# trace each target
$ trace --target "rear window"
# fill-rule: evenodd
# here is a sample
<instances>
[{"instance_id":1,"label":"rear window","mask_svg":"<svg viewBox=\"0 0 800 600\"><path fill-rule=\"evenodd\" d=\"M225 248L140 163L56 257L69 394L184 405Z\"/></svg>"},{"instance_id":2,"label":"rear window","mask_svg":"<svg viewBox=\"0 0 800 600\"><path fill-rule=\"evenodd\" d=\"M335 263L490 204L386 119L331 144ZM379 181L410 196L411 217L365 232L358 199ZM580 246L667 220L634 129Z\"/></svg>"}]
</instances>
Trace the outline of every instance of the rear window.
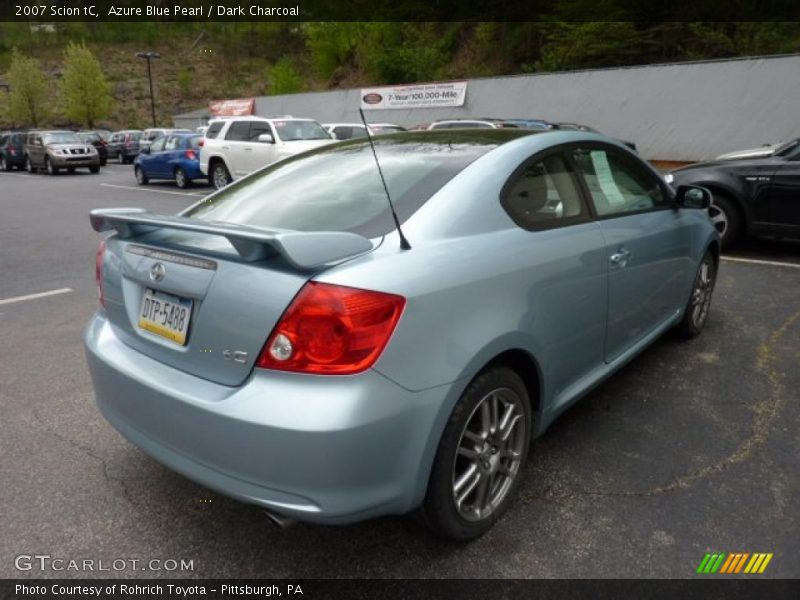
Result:
<instances>
[{"instance_id":1,"label":"rear window","mask_svg":"<svg viewBox=\"0 0 800 600\"><path fill-rule=\"evenodd\" d=\"M382 236L393 230L394 226L385 192L369 144L359 141L324 148L284 160L225 188L205 201L189 209L184 215L210 221L220 221L265 228L275 228L302 231L349 231L371 238ZM497 139L446 140L443 132L399 140L376 141L375 146L392 200L401 222L405 221L437 191L474 160L498 145Z\"/></svg>"},{"instance_id":2,"label":"rear window","mask_svg":"<svg viewBox=\"0 0 800 600\"><path fill-rule=\"evenodd\" d=\"M224 121L217 121L210 124L207 129L204 136L208 139L212 139L216 138L224 125Z\"/></svg>"},{"instance_id":3,"label":"rear window","mask_svg":"<svg viewBox=\"0 0 800 600\"><path fill-rule=\"evenodd\" d=\"M199 149L200 147L200 142L203 138L203 136L201 135L196 135L191 137L190 136L188 143L188 147L195 149Z\"/></svg>"}]
</instances>

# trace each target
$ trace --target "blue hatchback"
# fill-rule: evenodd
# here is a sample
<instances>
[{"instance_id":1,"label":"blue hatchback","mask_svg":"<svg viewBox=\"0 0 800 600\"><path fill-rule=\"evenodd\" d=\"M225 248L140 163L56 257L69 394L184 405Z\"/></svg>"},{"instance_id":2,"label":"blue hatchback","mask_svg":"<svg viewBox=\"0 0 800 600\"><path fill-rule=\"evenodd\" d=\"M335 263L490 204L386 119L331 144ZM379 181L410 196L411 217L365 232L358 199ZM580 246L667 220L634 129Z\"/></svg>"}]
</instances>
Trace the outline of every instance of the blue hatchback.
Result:
<instances>
[{"instance_id":1,"label":"blue hatchback","mask_svg":"<svg viewBox=\"0 0 800 600\"><path fill-rule=\"evenodd\" d=\"M174 180L179 188L187 188L195 179L206 179L199 169L199 147L203 136L195 133L176 133L157 138L148 148L143 148L134 161L134 170L137 182L141 185L145 185L152 179L167 179Z\"/></svg>"}]
</instances>

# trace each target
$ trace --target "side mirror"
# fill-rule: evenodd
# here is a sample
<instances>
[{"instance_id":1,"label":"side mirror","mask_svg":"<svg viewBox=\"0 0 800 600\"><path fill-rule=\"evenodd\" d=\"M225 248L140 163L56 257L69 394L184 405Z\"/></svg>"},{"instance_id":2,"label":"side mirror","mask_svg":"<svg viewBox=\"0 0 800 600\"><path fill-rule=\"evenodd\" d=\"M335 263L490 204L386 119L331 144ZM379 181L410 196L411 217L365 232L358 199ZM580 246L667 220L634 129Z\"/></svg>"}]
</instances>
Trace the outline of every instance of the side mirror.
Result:
<instances>
[{"instance_id":1,"label":"side mirror","mask_svg":"<svg viewBox=\"0 0 800 600\"><path fill-rule=\"evenodd\" d=\"M703 187L691 185L682 185L678 187L675 199L678 205L683 208L694 209L708 209L711 203L711 192L707 189Z\"/></svg>"},{"instance_id":2,"label":"side mirror","mask_svg":"<svg viewBox=\"0 0 800 600\"><path fill-rule=\"evenodd\" d=\"M140 149L140 153L145 154L150 154L151 151L149 146L142 146Z\"/></svg>"},{"instance_id":3,"label":"side mirror","mask_svg":"<svg viewBox=\"0 0 800 600\"><path fill-rule=\"evenodd\" d=\"M258 136L257 141L261 143L274 143L274 139L271 133L263 133Z\"/></svg>"}]
</instances>

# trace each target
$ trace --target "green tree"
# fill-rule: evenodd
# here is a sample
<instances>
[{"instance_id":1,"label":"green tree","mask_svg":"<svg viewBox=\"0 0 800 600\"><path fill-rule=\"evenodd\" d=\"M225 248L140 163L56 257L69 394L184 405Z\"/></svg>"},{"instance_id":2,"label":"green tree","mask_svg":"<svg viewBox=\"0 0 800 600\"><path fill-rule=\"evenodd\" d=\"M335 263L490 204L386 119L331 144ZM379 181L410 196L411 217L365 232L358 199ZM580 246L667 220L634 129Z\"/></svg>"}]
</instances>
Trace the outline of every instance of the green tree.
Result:
<instances>
[{"instance_id":1,"label":"green tree","mask_svg":"<svg viewBox=\"0 0 800 600\"><path fill-rule=\"evenodd\" d=\"M288 57L283 57L267 70L267 92L269 95L290 94L302 91L303 87L302 79L292 59Z\"/></svg>"},{"instance_id":2,"label":"green tree","mask_svg":"<svg viewBox=\"0 0 800 600\"><path fill-rule=\"evenodd\" d=\"M50 113L49 104L51 92L47 77L42 70L38 61L22 54L15 49L12 53L11 65L7 74L7 78L10 88L8 110L8 115L15 123L26 123L36 127L42 125Z\"/></svg>"},{"instance_id":3,"label":"green tree","mask_svg":"<svg viewBox=\"0 0 800 600\"><path fill-rule=\"evenodd\" d=\"M110 114L112 99L109 85L98 61L91 51L82 44L69 43L64 52L64 66L62 86L65 114L71 120L86 124L87 128L93 128L96 122L100 119L106 118Z\"/></svg>"}]
</instances>

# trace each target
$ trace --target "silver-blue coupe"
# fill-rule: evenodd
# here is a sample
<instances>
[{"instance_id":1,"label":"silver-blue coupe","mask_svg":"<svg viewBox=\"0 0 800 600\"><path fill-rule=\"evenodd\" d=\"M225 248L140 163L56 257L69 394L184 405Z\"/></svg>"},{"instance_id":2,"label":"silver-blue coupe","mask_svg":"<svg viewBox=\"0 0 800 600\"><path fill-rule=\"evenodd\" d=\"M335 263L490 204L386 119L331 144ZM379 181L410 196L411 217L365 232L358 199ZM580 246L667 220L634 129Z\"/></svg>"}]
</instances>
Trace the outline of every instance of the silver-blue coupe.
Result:
<instances>
[{"instance_id":1,"label":"silver-blue coupe","mask_svg":"<svg viewBox=\"0 0 800 600\"><path fill-rule=\"evenodd\" d=\"M708 215L709 191L695 186L672 189L648 164L621 143L593 133L507 130L425 130L380 137L338 143L285 159L216 192L175 216L135 209L93 210L90 223L105 235L95 256L99 305L84 338L99 411L123 435L161 463L214 490L265 508L276 517L323 523L345 523L417 510L426 524L445 537L466 540L486 532L510 505L531 443L569 406L670 329L697 336L707 320L719 257L719 237Z\"/></svg>"}]
</instances>

